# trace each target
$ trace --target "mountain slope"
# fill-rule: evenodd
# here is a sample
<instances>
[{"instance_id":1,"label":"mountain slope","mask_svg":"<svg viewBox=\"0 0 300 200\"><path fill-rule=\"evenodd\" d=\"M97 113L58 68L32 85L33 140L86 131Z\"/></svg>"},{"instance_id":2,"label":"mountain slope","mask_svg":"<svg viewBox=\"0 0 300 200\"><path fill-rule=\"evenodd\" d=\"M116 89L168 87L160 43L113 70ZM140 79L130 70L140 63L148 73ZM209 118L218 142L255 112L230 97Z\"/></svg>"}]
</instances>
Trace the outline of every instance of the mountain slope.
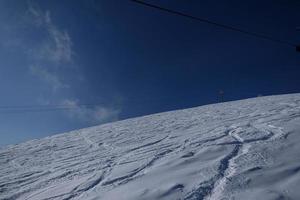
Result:
<instances>
[{"instance_id":1,"label":"mountain slope","mask_svg":"<svg viewBox=\"0 0 300 200\"><path fill-rule=\"evenodd\" d=\"M102 199L207 199L300 199L300 193L298 186L300 182L300 94L263 97L199 107L156 114L117 122L75 131L7 147L0 150L0 199L26 199L30 200L83 199L87 200Z\"/></svg>"}]
</instances>

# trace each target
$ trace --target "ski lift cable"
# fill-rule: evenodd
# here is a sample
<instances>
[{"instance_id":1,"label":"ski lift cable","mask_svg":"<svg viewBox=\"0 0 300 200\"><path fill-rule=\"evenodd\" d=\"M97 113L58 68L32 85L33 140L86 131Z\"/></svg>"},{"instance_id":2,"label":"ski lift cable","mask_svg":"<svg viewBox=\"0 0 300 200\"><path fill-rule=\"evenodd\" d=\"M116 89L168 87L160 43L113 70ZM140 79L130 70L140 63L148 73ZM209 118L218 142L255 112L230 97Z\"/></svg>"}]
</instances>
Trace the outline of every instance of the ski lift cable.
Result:
<instances>
[{"instance_id":1,"label":"ski lift cable","mask_svg":"<svg viewBox=\"0 0 300 200\"><path fill-rule=\"evenodd\" d=\"M137 0L129 0L140 5L153 8L164 12L169 13L180 16L195 20L205 23L220 27L226 29L233 31L234 31L248 35L250 35L254 37L263 39L283 44L294 47L297 47L297 45L288 41L283 40L275 38L272 37L267 35L254 32L252 32L238 28L232 26L226 25L219 23L206 19L198 17L193 16L185 13L173 10L156 5L144 2L145 1Z\"/></svg>"},{"instance_id":2,"label":"ski lift cable","mask_svg":"<svg viewBox=\"0 0 300 200\"><path fill-rule=\"evenodd\" d=\"M71 105L63 104L59 104L41 105L16 105L0 106L0 110L12 110L17 109L15 110L24 109L47 109L51 108L56 109L69 109L81 107L89 107L98 106L102 104L100 103L85 103L81 104L73 104L75 105L69 104Z\"/></svg>"}]
</instances>

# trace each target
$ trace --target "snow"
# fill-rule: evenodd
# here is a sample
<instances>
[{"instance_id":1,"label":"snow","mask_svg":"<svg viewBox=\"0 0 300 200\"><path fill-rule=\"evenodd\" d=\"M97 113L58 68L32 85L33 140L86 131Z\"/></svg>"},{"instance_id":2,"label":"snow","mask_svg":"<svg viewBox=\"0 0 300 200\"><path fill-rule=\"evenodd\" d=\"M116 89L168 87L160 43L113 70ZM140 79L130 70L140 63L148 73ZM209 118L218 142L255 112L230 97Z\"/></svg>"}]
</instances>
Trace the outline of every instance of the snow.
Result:
<instances>
[{"instance_id":1,"label":"snow","mask_svg":"<svg viewBox=\"0 0 300 200\"><path fill-rule=\"evenodd\" d=\"M300 199L300 169L300 94L262 97L204 106L188 109L162 113L135 118L70 132L10 146L0 149L0 199L11 200L17 199L24 200L61 200L79 199L90 200L107 199L111 200L158 199L202 199L206 200L249 199Z\"/></svg>"}]
</instances>

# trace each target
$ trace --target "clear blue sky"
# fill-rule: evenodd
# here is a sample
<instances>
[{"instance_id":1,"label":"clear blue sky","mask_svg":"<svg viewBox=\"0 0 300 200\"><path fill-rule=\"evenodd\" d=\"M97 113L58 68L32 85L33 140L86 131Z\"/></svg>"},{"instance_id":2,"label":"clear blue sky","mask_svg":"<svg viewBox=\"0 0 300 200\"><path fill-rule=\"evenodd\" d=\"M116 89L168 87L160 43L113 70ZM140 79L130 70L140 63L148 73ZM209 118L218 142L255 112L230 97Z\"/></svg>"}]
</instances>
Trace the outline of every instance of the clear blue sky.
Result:
<instances>
[{"instance_id":1,"label":"clear blue sky","mask_svg":"<svg viewBox=\"0 0 300 200\"><path fill-rule=\"evenodd\" d=\"M39 1L3 0L0 4L0 106L55 105L69 105L75 108L71 110L40 112L32 112L10 113L0 110L0 145L12 144L57 133L136 116L218 102L217 94L220 89L225 91L225 100L233 100L264 95L300 92L300 54L291 47L256 38L158 11L138 5L126 0L103 0L99 1L85 0L80 1L58 0ZM215 0L203 1L165 1L149 1L149 2L221 23L268 35L295 43L300 43L300 32L297 33L295 29L300 26L300 2L295 0L245 1L219 1ZM99 105L90 107L79 107L78 105L87 103Z\"/></svg>"}]
</instances>

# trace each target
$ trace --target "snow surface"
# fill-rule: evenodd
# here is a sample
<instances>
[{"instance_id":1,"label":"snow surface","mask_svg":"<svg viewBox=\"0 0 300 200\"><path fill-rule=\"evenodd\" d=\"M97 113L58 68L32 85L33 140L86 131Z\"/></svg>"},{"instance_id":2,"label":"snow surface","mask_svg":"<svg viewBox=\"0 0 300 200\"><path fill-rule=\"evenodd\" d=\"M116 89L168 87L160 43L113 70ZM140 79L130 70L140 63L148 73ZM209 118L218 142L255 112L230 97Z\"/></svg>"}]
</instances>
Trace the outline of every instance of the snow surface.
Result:
<instances>
[{"instance_id":1,"label":"snow surface","mask_svg":"<svg viewBox=\"0 0 300 200\"><path fill-rule=\"evenodd\" d=\"M156 114L97 126L5 147L0 150L0 199L13 200L17 199L30 200L82 199L87 200L106 199L110 200L157 199L211 199L215 200L236 199L262 199L266 200L293 199L300 199L300 94L263 97L199 107Z\"/></svg>"}]
</instances>

